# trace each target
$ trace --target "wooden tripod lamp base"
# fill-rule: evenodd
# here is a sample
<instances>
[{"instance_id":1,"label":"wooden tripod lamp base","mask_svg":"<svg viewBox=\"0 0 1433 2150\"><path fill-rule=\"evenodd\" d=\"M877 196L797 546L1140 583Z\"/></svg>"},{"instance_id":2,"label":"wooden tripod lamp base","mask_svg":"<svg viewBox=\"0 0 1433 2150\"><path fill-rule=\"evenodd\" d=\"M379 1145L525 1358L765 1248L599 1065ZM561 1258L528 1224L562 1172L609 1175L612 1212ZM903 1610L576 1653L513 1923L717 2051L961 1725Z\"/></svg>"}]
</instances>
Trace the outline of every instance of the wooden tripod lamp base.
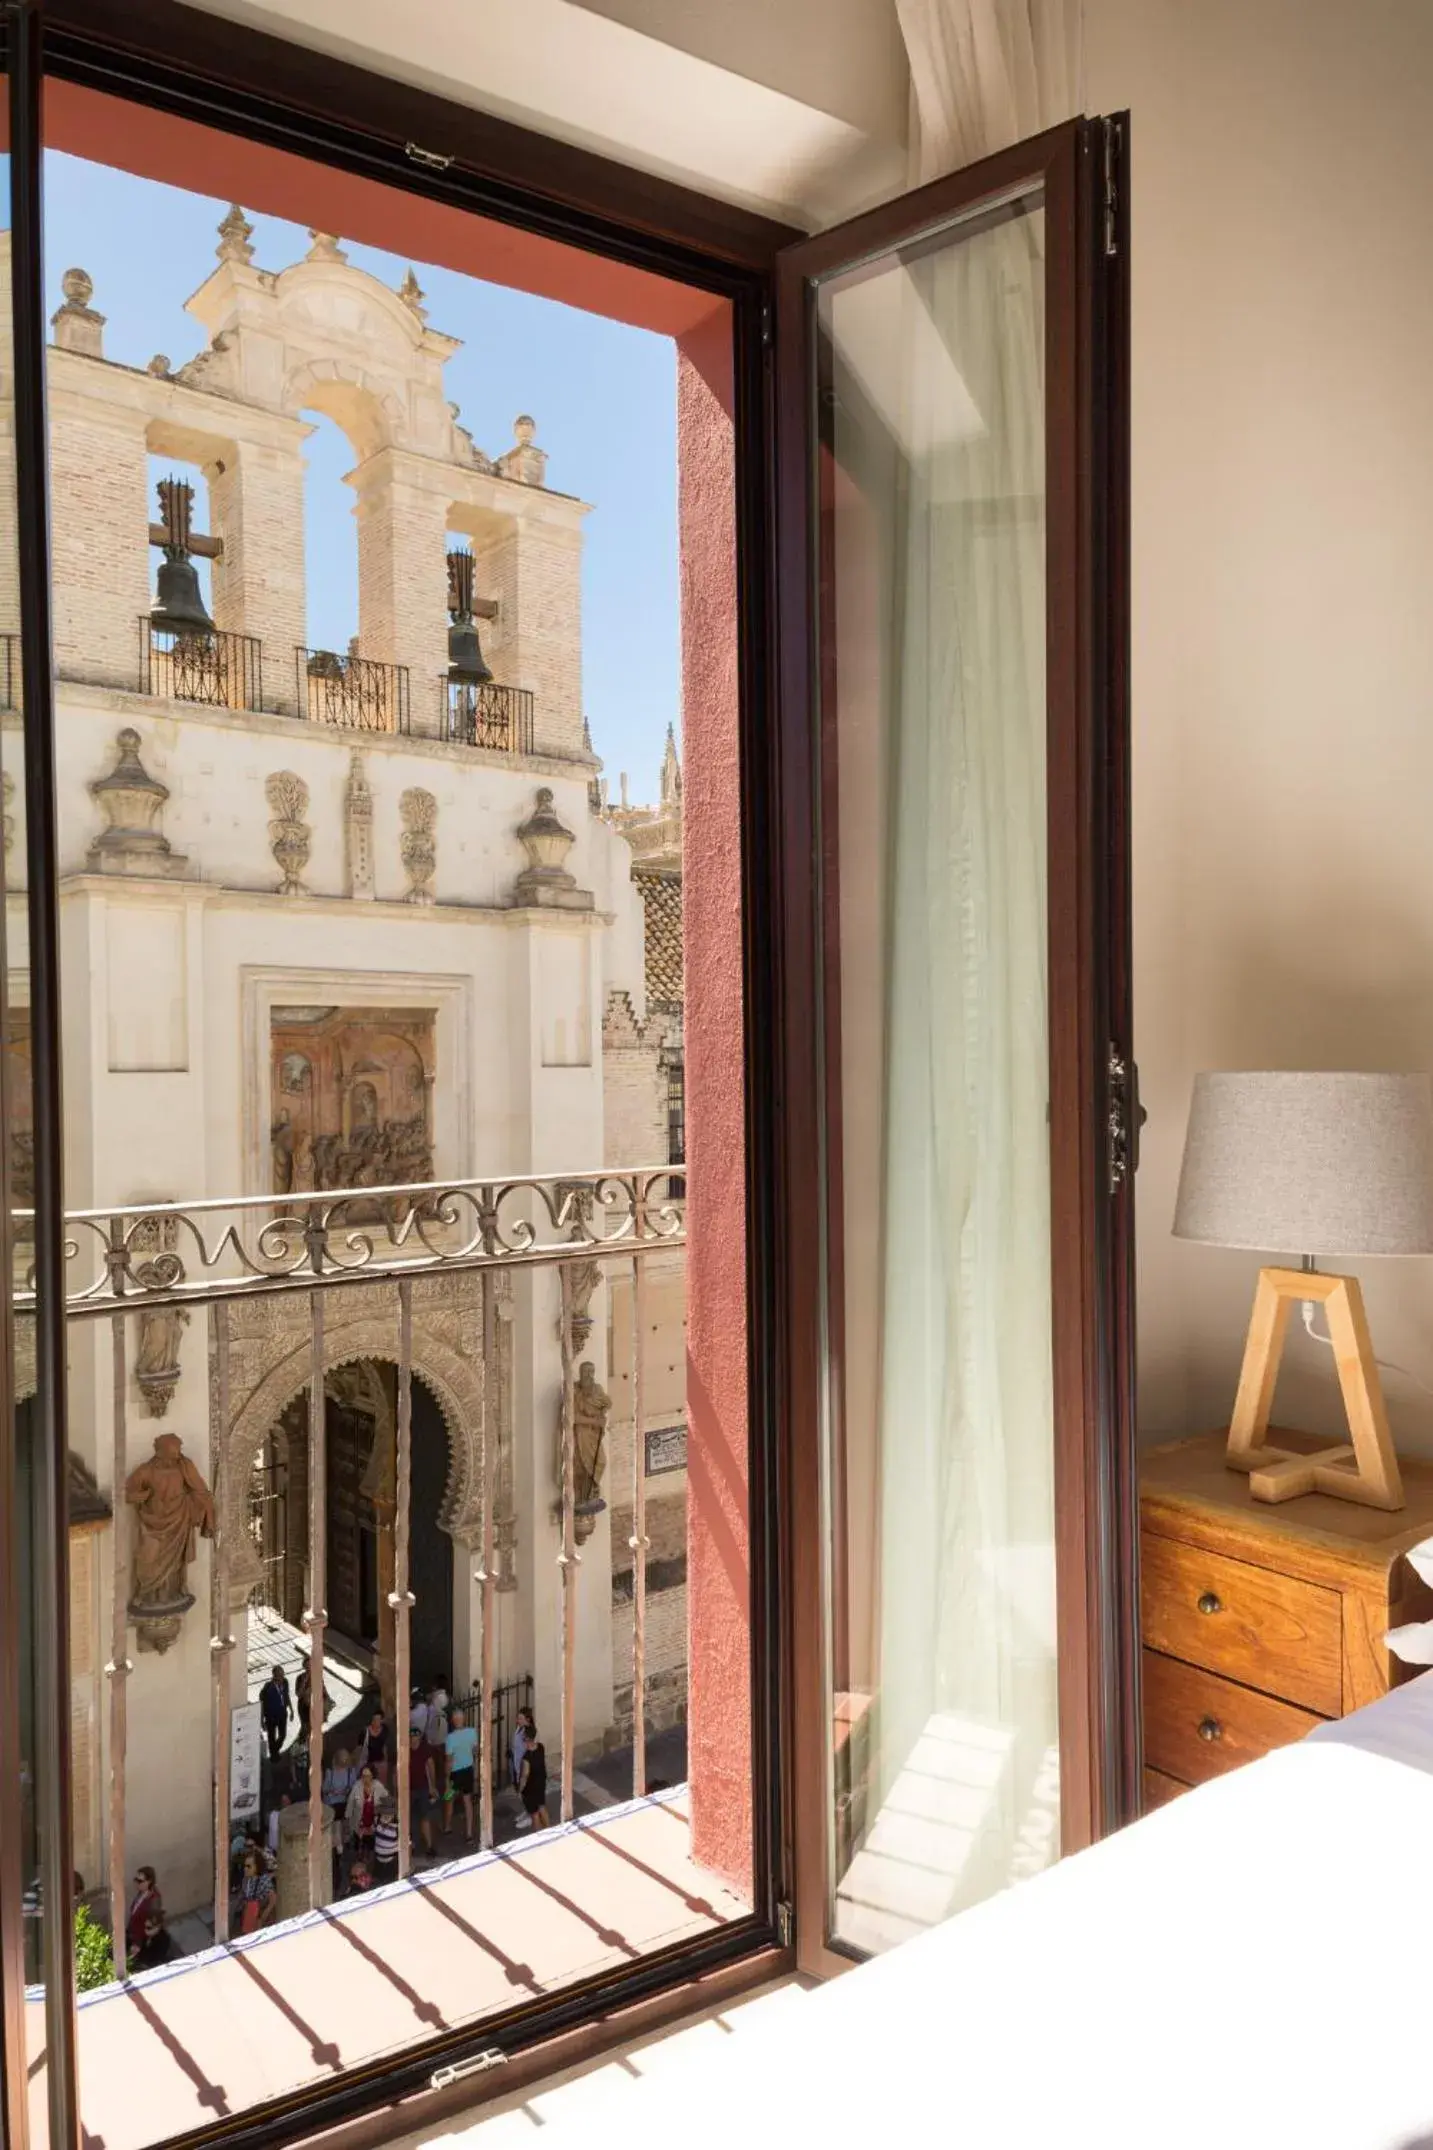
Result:
<instances>
[{"instance_id":1,"label":"wooden tripod lamp base","mask_svg":"<svg viewBox=\"0 0 1433 2150\"><path fill-rule=\"evenodd\" d=\"M1260 1271L1232 1419L1226 1460L1229 1467L1249 1474L1253 1497L1275 1503L1316 1491L1379 1509L1394 1511L1405 1505L1401 1477L1388 1423L1360 1288L1357 1279L1289 1269L1267 1268ZM1323 1305L1353 1443L1305 1454L1264 1444L1292 1305L1311 1300Z\"/></svg>"}]
</instances>

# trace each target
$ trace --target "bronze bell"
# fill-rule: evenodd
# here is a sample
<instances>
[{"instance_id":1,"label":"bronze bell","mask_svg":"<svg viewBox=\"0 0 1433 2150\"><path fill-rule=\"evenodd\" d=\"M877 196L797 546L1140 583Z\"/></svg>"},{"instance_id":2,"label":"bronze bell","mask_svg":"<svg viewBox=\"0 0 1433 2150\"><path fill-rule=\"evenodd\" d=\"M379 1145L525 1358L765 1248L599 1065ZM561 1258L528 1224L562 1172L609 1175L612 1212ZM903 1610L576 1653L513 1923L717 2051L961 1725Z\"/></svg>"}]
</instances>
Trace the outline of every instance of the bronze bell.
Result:
<instances>
[{"instance_id":1,"label":"bronze bell","mask_svg":"<svg viewBox=\"0 0 1433 2150\"><path fill-rule=\"evenodd\" d=\"M157 574L157 599L149 614L152 629L170 632L183 641L210 640L216 629L204 606L197 573L189 551L194 488L171 477L160 481L157 487L162 526L166 534L163 559Z\"/></svg>"},{"instance_id":2,"label":"bronze bell","mask_svg":"<svg viewBox=\"0 0 1433 2150\"><path fill-rule=\"evenodd\" d=\"M214 623L205 610L195 565L187 554L166 547L166 554L157 571L157 600L149 615L152 629L170 632L187 641L211 638L215 631Z\"/></svg>"},{"instance_id":3,"label":"bronze bell","mask_svg":"<svg viewBox=\"0 0 1433 2150\"><path fill-rule=\"evenodd\" d=\"M472 553L455 549L447 554L450 624L448 632L449 680L456 684L475 686L489 683L494 675L484 659L473 614L474 590L474 563Z\"/></svg>"}]
</instances>

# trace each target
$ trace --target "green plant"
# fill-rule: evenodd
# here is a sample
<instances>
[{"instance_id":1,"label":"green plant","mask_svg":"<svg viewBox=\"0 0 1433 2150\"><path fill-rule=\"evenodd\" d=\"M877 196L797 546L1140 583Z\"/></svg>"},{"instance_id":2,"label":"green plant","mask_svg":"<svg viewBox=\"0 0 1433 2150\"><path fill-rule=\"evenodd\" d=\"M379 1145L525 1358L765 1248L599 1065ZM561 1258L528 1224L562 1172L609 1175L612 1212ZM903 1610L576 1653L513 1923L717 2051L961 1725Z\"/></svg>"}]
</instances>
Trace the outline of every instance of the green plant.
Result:
<instances>
[{"instance_id":1,"label":"green plant","mask_svg":"<svg viewBox=\"0 0 1433 2150\"><path fill-rule=\"evenodd\" d=\"M110 1937L94 1919L86 1905L80 1904L75 1909L74 1920L75 1975L77 1991L84 1992L111 1982L115 1975Z\"/></svg>"}]
</instances>

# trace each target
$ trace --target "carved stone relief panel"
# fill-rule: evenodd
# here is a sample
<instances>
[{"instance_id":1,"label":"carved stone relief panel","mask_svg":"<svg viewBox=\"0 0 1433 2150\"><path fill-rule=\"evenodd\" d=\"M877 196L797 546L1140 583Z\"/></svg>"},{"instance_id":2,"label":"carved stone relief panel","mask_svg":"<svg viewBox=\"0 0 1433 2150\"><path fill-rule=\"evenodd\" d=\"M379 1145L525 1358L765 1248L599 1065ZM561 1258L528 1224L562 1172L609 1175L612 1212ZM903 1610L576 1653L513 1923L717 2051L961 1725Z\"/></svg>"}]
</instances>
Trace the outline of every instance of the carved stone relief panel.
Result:
<instances>
[{"instance_id":1,"label":"carved stone relief panel","mask_svg":"<svg viewBox=\"0 0 1433 2150\"><path fill-rule=\"evenodd\" d=\"M312 837L308 823L309 789L305 781L292 771L280 771L270 775L266 783L266 797L273 816L268 826L272 854L283 875L276 892L286 896L300 896L307 892L302 877L310 856Z\"/></svg>"},{"instance_id":2,"label":"carved stone relief panel","mask_svg":"<svg viewBox=\"0 0 1433 2150\"><path fill-rule=\"evenodd\" d=\"M296 1007L275 1007L271 1017L270 1056L272 1192L283 1194L320 1190L388 1186L428 1181L433 1177L432 1094L435 1064L435 1012Z\"/></svg>"}]
</instances>

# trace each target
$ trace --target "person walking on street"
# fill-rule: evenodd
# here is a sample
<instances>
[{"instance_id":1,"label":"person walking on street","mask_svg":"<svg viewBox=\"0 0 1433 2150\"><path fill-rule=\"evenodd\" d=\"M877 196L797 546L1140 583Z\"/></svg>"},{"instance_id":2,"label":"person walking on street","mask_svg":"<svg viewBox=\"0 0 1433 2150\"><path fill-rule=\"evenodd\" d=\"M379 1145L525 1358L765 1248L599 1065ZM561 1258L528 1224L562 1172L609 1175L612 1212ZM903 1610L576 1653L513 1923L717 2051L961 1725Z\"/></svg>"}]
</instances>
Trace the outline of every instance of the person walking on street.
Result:
<instances>
[{"instance_id":1,"label":"person walking on street","mask_svg":"<svg viewBox=\"0 0 1433 2150\"><path fill-rule=\"evenodd\" d=\"M289 1720L295 1711L283 1666L275 1663L260 1691L261 1723L267 1740L270 1763L275 1762L283 1746Z\"/></svg>"},{"instance_id":2,"label":"person walking on street","mask_svg":"<svg viewBox=\"0 0 1433 2150\"><path fill-rule=\"evenodd\" d=\"M450 1729L446 1736L445 1748L448 1768L448 1801L461 1796L464 1812L466 1841L471 1845L474 1840L474 1809L473 1805L478 1734L476 1727L467 1725L463 1710L454 1707ZM445 1824L449 1810L445 1805Z\"/></svg>"},{"instance_id":3,"label":"person walking on street","mask_svg":"<svg viewBox=\"0 0 1433 2150\"><path fill-rule=\"evenodd\" d=\"M399 1822L396 1808L390 1806L378 1814L375 1824L374 1839L373 1874L378 1886L398 1878L399 1849Z\"/></svg>"},{"instance_id":4,"label":"person walking on street","mask_svg":"<svg viewBox=\"0 0 1433 2150\"><path fill-rule=\"evenodd\" d=\"M434 1816L437 1803L432 1784L431 1764L425 1768L423 1760L425 1749L421 1731L415 1729L410 1734L410 1811L412 1822L416 1825L418 1841L411 1848L416 1852L420 1847L431 1856L435 1851Z\"/></svg>"},{"instance_id":5,"label":"person walking on street","mask_svg":"<svg viewBox=\"0 0 1433 2150\"><path fill-rule=\"evenodd\" d=\"M258 1847L252 1844L245 1854L239 1893L240 1897L239 1931L246 1934L271 1923L277 1915L278 1903L274 1880Z\"/></svg>"},{"instance_id":6,"label":"person walking on street","mask_svg":"<svg viewBox=\"0 0 1433 2150\"><path fill-rule=\"evenodd\" d=\"M175 1959L180 1953L167 1928L162 1913L151 1912L147 1918L144 1938L137 1949L130 1954L127 1967L131 1973L156 1967Z\"/></svg>"},{"instance_id":7,"label":"person walking on street","mask_svg":"<svg viewBox=\"0 0 1433 2150\"><path fill-rule=\"evenodd\" d=\"M371 1862L373 1854L376 1824L379 1813L392 1804L390 1795L376 1780L371 1768L365 1767L349 1793L346 1808L347 1833L360 1855Z\"/></svg>"},{"instance_id":8,"label":"person walking on street","mask_svg":"<svg viewBox=\"0 0 1433 2150\"><path fill-rule=\"evenodd\" d=\"M135 1893L131 1900L127 1914L125 1936L127 1954L132 1955L141 1948L145 1940L149 1919L156 1918L163 1922L164 1913L155 1870L151 1865L137 1867L134 1879Z\"/></svg>"},{"instance_id":9,"label":"person walking on street","mask_svg":"<svg viewBox=\"0 0 1433 2150\"><path fill-rule=\"evenodd\" d=\"M550 1824L546 1803L547 1789L547 1769L545 1751L534 1724L525 1734L525 1747L519 1790L524 1810L534 1831L547 1828Z\"/></svg>"},{"instance_id":10,"label":"person walking on street","mask_svg":"<svg viewBox=\"0 0 1433 2150\"><path fill-rule=\"evenodd\" d=\"M519 1709L510 1747L511 1782L514 1791L520 1791L522 1769L528 1736L536 1737L536 1727L534 1715L530 1708L524 1707ZM516 1826L520 1831L532 1827L530 1818L525 1811L518 1815Z\"/></svg>"},{"instance_id":11,"label":"person walking on street","mask_svg":"<svg viewBox=\"0 0 1433 2150\"><path fill-rule=\"evenodd\" d=\"M359 1768L353 1765L345 1748L340 1747L335 1750L330 1765L325 1769L322 1784L323 1804L332 1812L335 1851L341 1853L343 1846L343 1831L349 1796L355 1782L361 1774Z\"/></svg>"},{"instance_id":12,"label":"person walking on street","mask_svg":"<svg viewBox=\"0 0 1433 2150\"><path fill-rule=\"evenodd\" d=\"M390 1773L392 1750L391 1732L383 1711L381 1707L374 1710L358 1751L358 1767L369 1766L385 1789L390 1788Z\"/></svg>"}]
</instances>

